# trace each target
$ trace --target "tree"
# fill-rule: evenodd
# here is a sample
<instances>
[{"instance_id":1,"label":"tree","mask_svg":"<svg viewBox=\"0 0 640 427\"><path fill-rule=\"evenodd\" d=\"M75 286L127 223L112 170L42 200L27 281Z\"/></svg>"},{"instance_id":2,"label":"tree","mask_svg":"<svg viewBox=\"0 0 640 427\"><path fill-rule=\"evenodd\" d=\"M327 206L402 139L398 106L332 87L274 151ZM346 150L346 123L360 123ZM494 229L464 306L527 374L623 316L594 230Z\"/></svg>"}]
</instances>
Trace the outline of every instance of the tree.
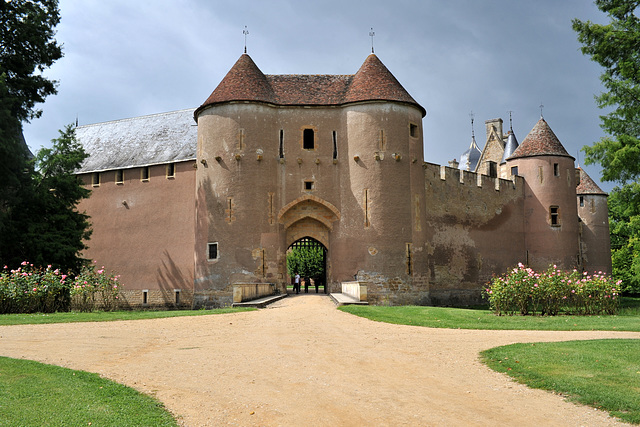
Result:
<instances>
[{"instance_id":1,"label":"tree","mask_svg":"<svg viewBox=\"0 0 640 427\"><path fill-rule=\"evenodd\" d=\"M610 22L605 25L595 24L589 21L573 20L573 28L578 34L578 39L583 45L581 51L606 69L600 78L607 91L595 97L598 107L611 110L608 114L601 116L601 126L607 135L591 146L584 146L586 164L598 163L603 167L602 180L620 183L609 196L613 274L615 278L622 279L628 291L640 293L640 214L639 210L640 188L638 181L640 177L640 20L637 15L640 0L595 0L597 7L609 16Z\"/></svg>"},{"instance_id":2,"label":"tree","mask_svg":"<svg viewBox=\"0 0 640 427\"><path fill-rule=\"evenodd\" d=\"M68 125L53 142L53 148L41 150L33 161L22 134L22 124L40 116L42 112L35 108L36 104L44 102L45 98L56 93L57 82L44 77L43 72L62 56L62 49L55 39L55 28L60 21L58 0L7 0L0 2L0 160L0 260L3 264L15 266L24 260L41 265L51 264L66 269L78 271L83 262L79 254L90 234L88 217L76 210L76 204L89 193L73 174L87 156L75 140L75 130Z\"/></svg>"},{"instance_id":3,"label":"tree","mask_svg":"<svg viewBox=\"0 0 640 427\"><path fill-rule=\"evenodd\" d=\"M310 247L294 247L288 252L286 257L287 261L287 268L289 276L292 277L297 273L304 277L318 279L324 274L324 249L318 246L312 246Z\"/></svg>"}]
</instances>

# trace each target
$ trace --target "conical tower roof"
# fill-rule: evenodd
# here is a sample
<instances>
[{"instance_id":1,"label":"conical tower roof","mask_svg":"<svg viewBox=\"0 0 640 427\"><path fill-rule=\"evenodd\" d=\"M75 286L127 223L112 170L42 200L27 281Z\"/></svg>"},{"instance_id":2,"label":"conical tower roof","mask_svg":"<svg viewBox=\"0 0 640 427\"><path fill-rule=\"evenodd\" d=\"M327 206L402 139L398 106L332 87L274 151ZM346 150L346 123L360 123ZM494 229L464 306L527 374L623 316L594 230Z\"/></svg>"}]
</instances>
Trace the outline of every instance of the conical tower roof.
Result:
<instances>
[{"instance_id":1,"label":"conical tower roof","mask_svg":"<svg viewBox=\"0 0 640 427\"><path fill-rule=\"evenodd\" d=\"M512 159L537 156L558 156L569 157L575 160L573 156L569 155L547 123L542 117L540 119L518 147L508 159Z\"/></svg>"},{"instance_id":2,"label":"conical tower roof","mask_svg":"<svg viewBox=\"0 0 640 427\"><path fill-rule=\"evenodd\" d=\"M275 103L277 99L270 83L248 54L243 54L241 56L209 97L195 112L195 117L204 107L218 103L232 101L251 101Z\"/></svg>"},{"instance_id":3,"label":"conical tower roof","mask_svg":"<svg viewBox=\"0 0 640 427\"><path fill-rule=\"evenodd\" d=\"M370 54L353 78L344 99L344 103L375 100L379 100L403 102L412 104L418 107L422 112L424 117L427 111L415 101L382 62L378 58L375 54Z\"/></svg>"},{"instance_id":4,"label":"conical tower roof","mask_svg":"<svg viewBox=\"0 0 640 427\"><path fill-rule=\"evenodd\" d=\"M474 136L472 136L472 140L470 145L468 149L461 155L460 162L458 167L460 170L475 171L476 167L481 155L481 151L477 145Z\"/></svg>"},{"instance_id":5,"label":"conical tower roof","mask_svg":"<svg viewBox=\"0 0 640 427\"><path fill-rule=\"evenodd\" d=\"M409 94L375 55L369 55L360 69L355 75L264 75L247 54L243 54L204 103L193 113L196 118L202 110L208 106L224 102L239 101L263 102L277 105L330 106L367 101L392 101L412 104L421 110L423 117L427 112Z\"/></svg>"},{"instance_id":6,"label":"conical tower roof","mask_svg":"<svg viewBox=\"0 0 640 427\"><path fill-rule=\"evenodd\" d=\"M508 133L507 141L504 148L504 153L502 158L500 164L506 163L506 159L513 155L513 154L519 145L516 136L511 129Z\"/></svg>"},{"instance_id":7,"label":"conical tower roof","mask_svg":"<svg viewBox=\"0 0 640 427\"><path fill-rule=\"evenodd\" d=\"M590 177L582 168L578 167L577 170L579 171L580 181L576 189L576 195L607 195Z\"/></svg>"}]
</instances>

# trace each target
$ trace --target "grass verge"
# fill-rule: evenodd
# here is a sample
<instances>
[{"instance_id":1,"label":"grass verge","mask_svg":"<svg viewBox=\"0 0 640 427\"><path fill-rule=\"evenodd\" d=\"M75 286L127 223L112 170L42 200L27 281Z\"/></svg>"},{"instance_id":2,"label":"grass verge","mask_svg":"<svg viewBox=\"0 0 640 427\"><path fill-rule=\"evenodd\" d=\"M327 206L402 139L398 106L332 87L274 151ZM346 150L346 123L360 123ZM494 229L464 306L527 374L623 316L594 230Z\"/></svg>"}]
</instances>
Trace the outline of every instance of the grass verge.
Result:
<instances>
[{"instance_id":1,"label":"grass verge","mask_svg":"<svg viewBox=\"0 0 640 427\"><path fill-rule=\"evenodd\" d=\"M503 372L529 387L553 391L562 394L569 400L607 411L611 415L631 423L640 424L640 418L640 340L613 339L611 340L597 340L526 344L516 344L494 348L481 353L482 361L496 371Z\"/></svg>"},{"instance_id":2,"label":"grass verge","mask_svg":"<svg viewBox=\"0 0 640 427\"><path fill-rule=\"evenodd\" d=\"M42 313L20 314L6 314L0 315L0 326L8 325L31 324L61 323L84 322L96 322L111 321L152 319L172 317L209 315L216 314L231 313L256 310L255 308L243 307L226 308L207 310L186 310L164 311L125 311L103 312L98 311L89 313L77 312Z\"/></svg>"},{"instance_id":3,"label":"grass verge","mask_svg":"<svg viewBox=\"0 0 640 427\"><path fill-rule=\"evenodd\" d=\"M178 425L170 413L157 400L118 383L101 378L96 374L73 370L26 360L19 360L0 357L0 426L24 426L28 425L51 426L73 425L132 426L174 426Z\"/></svg>"},{"instance_id":4,"label":"grass verge","mask_svg":"<svg viewBox=\"0 0 640 427\"><path fill-rule=\"evenodd\" d=\"M368 306L350 305L339 307L342 311L377 321L390 323L430 327L460 329L511 330L550 330L567 331L590 330L640 331L640 298L623 298L621 302L621 308L618 315L580 316L559 315L555 316L497 316L487 309L468 309L416 306Z\"/></svg>"}]
</instances>

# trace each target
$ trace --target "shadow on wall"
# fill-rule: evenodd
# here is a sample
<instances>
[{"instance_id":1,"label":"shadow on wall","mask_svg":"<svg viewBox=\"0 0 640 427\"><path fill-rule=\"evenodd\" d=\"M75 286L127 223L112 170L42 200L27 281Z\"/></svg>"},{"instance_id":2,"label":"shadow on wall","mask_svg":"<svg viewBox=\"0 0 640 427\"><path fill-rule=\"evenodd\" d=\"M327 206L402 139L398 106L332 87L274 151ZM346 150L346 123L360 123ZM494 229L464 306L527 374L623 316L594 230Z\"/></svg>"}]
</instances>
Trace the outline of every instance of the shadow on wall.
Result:
<instances>
[{"instance_id":1,"label":"shadow on wall","mask_svg":"<svg viewBox=\"0 0 640 427\"><path fill-rule=\"evenodd\" d=\"M189 275L185 275L178 265L173 260L169 253L166 249L163 254L162 266L158 268L156 274L157 282L161 292L162 301L150 301L154 305L162 305L168 308L191 308L192 304L193 293L192 289L193 285L193 278Z\"/></svg>"}]
</instances>

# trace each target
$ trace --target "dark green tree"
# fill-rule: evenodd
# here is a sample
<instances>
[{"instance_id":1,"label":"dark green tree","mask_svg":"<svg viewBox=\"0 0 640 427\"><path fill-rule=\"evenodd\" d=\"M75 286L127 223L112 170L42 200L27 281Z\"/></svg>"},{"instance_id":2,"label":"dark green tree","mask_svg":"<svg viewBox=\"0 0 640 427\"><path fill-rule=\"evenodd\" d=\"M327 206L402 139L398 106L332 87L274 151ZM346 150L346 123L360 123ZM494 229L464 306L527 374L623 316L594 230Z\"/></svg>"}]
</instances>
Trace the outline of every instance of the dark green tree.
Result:
<instances>
[{"instance_id":1,"label":"dark green tree","mask_svg":"<svg viewBox=\"0 0 640 427\"><path fill-rule=\"evenodd\" d=\"M287 254L287 268L289 276L292 277L297 273L303 277L316 279L322 277L324 270L324 250L320 247L293 247Z\"/></svg>"},{"instance_id":2,"label":"dark green tree","mask_svg":"<svg viewBox=\"0 0 640 427\"><path fill-rule=\"evenodd\" d=\"M602 180L618 182L621 186L611 192L609 200L613 271L614 277L624 280L627 291L640 293L640 213L638 209L640 190L638 183L640 176L640 20L637 13L640 0L595 0L596 6L609 17L610 22L605 25L574 19L573 26L582 45L581 51L606 69L600 78L606 91L596 97L597 106L611 112L601 116L601 126L607 135L591 146L584 146L586 164L598 163L603 167Z\"/></svg>"}]
</instances>

